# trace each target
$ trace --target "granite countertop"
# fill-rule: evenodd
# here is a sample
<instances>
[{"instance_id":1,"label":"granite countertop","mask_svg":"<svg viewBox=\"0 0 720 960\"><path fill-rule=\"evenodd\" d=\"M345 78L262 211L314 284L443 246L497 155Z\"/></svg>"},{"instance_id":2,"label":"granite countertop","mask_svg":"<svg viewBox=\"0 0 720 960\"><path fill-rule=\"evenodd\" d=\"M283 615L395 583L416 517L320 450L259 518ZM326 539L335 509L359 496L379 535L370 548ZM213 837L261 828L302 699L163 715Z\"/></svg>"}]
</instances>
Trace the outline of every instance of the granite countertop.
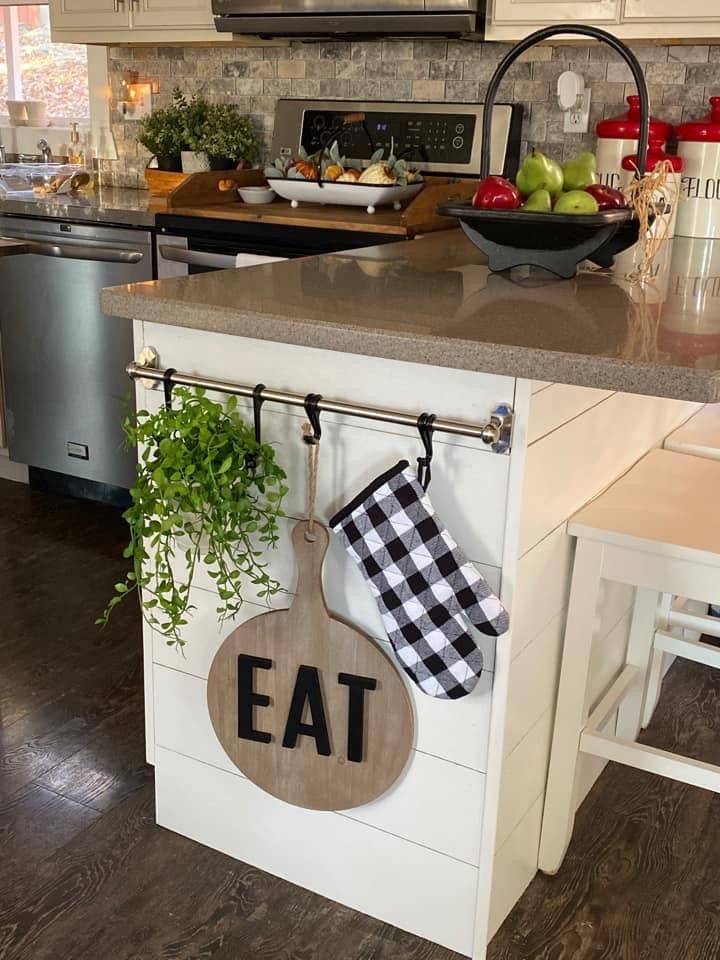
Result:
<instances>
[{"instance_id":1,"label":"granite countertop","mask_svg":"<svg viewBox=\"0 0 720 960\"><path fill-rule=\"evenodd\" d=\"M614 271L587 271L568 281L510 278L488 272L483 254L456 229L413 240L324 256L106 289L101 298L107 314L221 333L468 370L704 402L720 401L720 241L676 239L654 282L643 287L625 280L631 261L621 258Z\"/></svg>"},{"instance_id":2,"label":"granite countertop","mask_svg":"<svg viewBox=\"0 0 720 960\"><path fill-rule=\"evenodd\" d=\"M104 224L143 227L153 227L155 223L155 211L150 209L150 200L149 193L145 191L126 189L101 188L97 193L87 196L81 194L76 197L48 197L30 200L0 199L0 214L46 218L52 218Z\"/></svg>"}]
</instances>

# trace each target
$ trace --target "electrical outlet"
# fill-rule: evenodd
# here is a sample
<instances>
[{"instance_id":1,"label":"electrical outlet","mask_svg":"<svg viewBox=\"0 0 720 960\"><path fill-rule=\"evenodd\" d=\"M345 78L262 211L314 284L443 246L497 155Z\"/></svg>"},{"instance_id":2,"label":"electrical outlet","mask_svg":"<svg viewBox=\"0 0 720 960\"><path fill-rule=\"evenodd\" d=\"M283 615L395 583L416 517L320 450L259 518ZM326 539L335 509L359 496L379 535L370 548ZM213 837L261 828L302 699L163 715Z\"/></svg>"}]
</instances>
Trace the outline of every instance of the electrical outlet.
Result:
<instances>
[{"instance_id":1,"label":"electrical outlet","mask_svg":"<svg viewBox=\"0 0 720 960\"><path fill-rule=\"evenodd\" d=\"M577 105L569 110L565 112L564 127L564 132L573 133L587 133L589 125L589 117L591 93L590 88L586 87L580 97Z\"/></svg>"}]
</instances>

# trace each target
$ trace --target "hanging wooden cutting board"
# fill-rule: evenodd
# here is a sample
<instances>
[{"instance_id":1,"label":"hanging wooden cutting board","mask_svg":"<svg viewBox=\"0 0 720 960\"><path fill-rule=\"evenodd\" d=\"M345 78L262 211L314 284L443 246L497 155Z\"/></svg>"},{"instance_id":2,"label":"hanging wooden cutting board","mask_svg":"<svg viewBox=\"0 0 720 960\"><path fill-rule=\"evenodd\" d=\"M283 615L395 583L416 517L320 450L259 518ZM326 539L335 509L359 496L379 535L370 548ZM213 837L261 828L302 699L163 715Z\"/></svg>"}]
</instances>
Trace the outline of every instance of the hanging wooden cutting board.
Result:
<instances>
[{"instance_id":1,"label":"hanging wooden cutting board","mask_svg":"<svg viewBox=\"0 0 720 960\"><path fill-rule=\"evenodd\" d=\"M299 570L297 592L290 609L265 613L238 627L223 643L213 661L208 678L207 697L210 716L217 738L232 761L250 780L274 796L298 806L321 810L342 810L365 804L387 791L405 769L414 741L414 717L412 703L402 677L393 662L372 639L327 610L322 587L322 565L328 545L328 531L316 522L313 543L306 538L308 524L304 520L295 526L292 537Z\"/></svg>"}]
</instances>

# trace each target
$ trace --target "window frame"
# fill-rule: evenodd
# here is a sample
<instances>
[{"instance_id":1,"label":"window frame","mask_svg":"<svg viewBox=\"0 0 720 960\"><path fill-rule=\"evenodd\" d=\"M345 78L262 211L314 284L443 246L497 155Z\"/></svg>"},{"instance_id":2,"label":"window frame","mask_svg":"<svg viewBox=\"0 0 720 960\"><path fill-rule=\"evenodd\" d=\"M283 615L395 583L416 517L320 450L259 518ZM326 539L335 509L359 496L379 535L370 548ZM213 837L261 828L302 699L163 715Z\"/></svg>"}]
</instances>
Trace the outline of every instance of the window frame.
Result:
<instances>
[{"instance_id":1,"label":"window frame","mask_svg":"<svg viewBox=\"0 0 720 960\"><path fill-rule=\"evenodd\" d=\"M0 0L0 26L2 26L5 45L5 55L7 71L7 85L8 99L18 100L24 98L21 63L18 6L49 6L48 0ZM69 127L70 121L78 118L48 116L48 124L53 127ZM80 130L89 129L92 125L92 116L81 119L78 123ZM9 114L0 112L0 125L5 126L9 121ZM91 68L89 62L87 67L89 91L91 86L90 79ZM92 114L92 105L88 111ZM89 49L85 44L86 53Z\"/></svg>"}]
</instances>

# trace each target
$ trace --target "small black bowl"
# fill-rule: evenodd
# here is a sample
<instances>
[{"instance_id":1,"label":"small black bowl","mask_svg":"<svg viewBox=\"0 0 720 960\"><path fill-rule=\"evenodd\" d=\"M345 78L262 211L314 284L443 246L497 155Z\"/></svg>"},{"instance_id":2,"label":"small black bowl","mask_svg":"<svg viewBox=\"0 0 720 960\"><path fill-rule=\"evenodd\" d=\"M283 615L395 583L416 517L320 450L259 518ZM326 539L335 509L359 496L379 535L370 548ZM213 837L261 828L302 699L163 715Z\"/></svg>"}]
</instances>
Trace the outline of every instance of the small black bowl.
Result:
<instances>
[{"instance_id":1,"label":"small black bowl","mask_svg":"<svg viewBox=\"0 0 720 960\"><path fill-rule=\"evenodd\" d=\"M612 266L614 255L638 242L639 222L630 209L609 210L593 214L563 214L535 212L521 210L491 210L475 209L470 202L441 204L437 209L440 214L458 219L463 230L470 240L488 256L489 270L500 272L519 266L538 266L562 278L574 277L579 262L588 259L603 267Z\"/></svg>"}]
</instances>

